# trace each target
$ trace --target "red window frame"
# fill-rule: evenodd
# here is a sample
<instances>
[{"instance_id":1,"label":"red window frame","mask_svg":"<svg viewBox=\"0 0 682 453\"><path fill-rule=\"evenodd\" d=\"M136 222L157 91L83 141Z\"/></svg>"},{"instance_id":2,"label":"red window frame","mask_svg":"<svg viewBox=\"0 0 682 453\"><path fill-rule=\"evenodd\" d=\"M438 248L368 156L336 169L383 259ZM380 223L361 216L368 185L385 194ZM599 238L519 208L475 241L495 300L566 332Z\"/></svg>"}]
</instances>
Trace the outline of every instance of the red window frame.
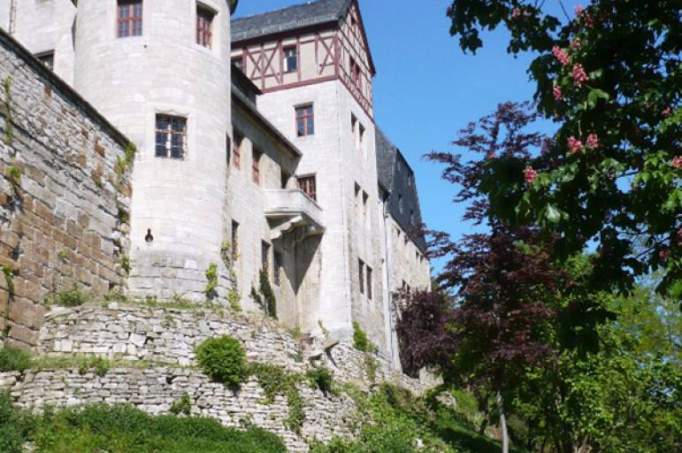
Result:
<instances>
[{"instance_id":1,"label":"red window frame","mask_svg":"<svg viewBox=\"0 0 682 453\"><path fill-rule=\"evenodd\" d=\"M304 192L307 196L316 201L317 201L316 192L316 175L309 175L307 176L297 177L299 189Z\"/></svg>"},{"instance_id":2,"label":"red window frame","mask_svg":"<svg viewBox=\"0 0 682 453\"><path fill-rule=\"evenodd\" d=\"M296 116L296 128L298 137L314 135L314 109L312 104L301 106L295 108Z\"/></svg>"},{"instance_id":3,"label":"red window frame","mask_svg":"<svg viewBox=\"0 0 682 453\"><path fill-rule=\"evenodd\" d=\"M215 12L204 6L201 5L197 6L196 19L197 44L210 49L212 45L212 25L215 14Z\"/></svg>"},{"instance_id":4,"label":"red window frame","mask_svg":"<svg viewBox=\"0 0 682 453\"><path fill-rule=\"evenodd\" d=\"M234 135L233 150L233 164L236 169L240 169L241 163L241 148L244 140L244 136L239 132L235 131Z\"/></svg>"},{"instance_id":5,"label":"red window frame","mask_svg":"<svg viewBox=\"0 0 682 453\"><path fill-rule=\"evenodd\" d=\"M118 0L117 7L117 37L122 38L142 35L143 15L143 0Z\"/></svg>"},{"instance_id":6,"label":"red window frame","mask_svg":"<svg viewBox=\"0 0 682 453\"><path fill-rule=\"evenodd\" d=\"M252 159L252 178L253 182L257 185L261 185L261 172L260 165L262 156L262 152L258 151L259 150L254 149Z\"/></svg>"}]
</instances>

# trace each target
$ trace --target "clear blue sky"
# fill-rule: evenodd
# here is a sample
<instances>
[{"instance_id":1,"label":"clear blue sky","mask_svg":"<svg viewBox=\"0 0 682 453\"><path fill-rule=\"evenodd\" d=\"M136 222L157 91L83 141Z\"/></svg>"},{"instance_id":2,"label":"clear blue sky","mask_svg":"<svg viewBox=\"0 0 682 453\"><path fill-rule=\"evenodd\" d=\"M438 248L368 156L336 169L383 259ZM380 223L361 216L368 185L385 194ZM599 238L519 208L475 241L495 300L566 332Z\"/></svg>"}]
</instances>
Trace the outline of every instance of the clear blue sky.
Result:
<instances>
[{"instance_id":1,"label":"clear blue sky","mask_svg":"<svg viewBox=\"0 0 682 453\"><path fill-rule=\"evenodd\" d=\"M423 155L431 150L457 151L450 145L457 132L469 122L493 111L498 103L509 100L516 101L531 100L535 87L529 80L526 72L530 59L528 54L515 58L506 53L506 35L500 31L485 35L485 46L474 55L462 53L457 40L449 35L449 22L445 14L451 0L360 0L361 9L377 71L374 81L374 94L376 122L402 151L416 173L423 217L429 228L448 231L456 238L470 231L471 226L461 222L462 206L456 206L451 202L457 188L440 180L441 168L422 159ZM250 15L301 3L301 0L241 0L235 17ZM565 6L571 15L577 3L575 0L564 0ZM558 0L547 2L552 9L558 8Z\"/></svg>"}]
</instances>

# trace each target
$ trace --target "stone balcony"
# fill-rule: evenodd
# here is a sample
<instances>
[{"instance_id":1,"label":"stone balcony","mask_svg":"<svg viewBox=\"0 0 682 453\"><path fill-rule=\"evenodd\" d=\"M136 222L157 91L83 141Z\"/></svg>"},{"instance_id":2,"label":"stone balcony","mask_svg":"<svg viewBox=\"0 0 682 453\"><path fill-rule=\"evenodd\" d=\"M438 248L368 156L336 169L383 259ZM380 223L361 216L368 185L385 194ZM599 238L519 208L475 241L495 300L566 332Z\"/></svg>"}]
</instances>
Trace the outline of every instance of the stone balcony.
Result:
<instances>
[{"instance_id":1,"label":"stone balcony","mask_svg":"<svg viewBox=\"0 0 682 453\"><path fill-rule=\"evenodd\" d=\"M271 237L272 241L279 238L283 235L299 228L305 231L305 236L319 235L324 233L325 228L322 222L322 209L316 202L302 191L297 189L287 189L283 190L269 190L265 191L265 214L272 227Z\"/></svg>"}]
</instances>

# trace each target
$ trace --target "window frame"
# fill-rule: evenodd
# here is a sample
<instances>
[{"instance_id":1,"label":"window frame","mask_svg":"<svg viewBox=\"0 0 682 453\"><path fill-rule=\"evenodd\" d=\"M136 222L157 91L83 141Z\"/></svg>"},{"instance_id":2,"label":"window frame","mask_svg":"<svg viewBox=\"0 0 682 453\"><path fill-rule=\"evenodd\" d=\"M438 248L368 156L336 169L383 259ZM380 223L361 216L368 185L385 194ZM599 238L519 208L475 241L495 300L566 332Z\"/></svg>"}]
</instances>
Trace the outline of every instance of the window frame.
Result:
<instances>
[{"instance_id":1,"label":"window frame","mask_svg":"<svg viewBox=\"0 0 682 453\"><path fill-rule=\"evenodd\" d=\"M366 294L369 301L373 300L373 270L370 266L366 265L365 273L366 277Z\"/></svg>"},{"instance_id":2,"label":"window frame","mask_svg":"<svg viewBox=\"0 0 682 453\"><path fill-rule=\"evenodd\" d=\"M233 262L237 262L239 255L239 229L240 225L237 221L233 219L231 225L231 257Z\"/></svg>"},{"instance_id":3,"label":"window frame","mask_svg":"<svg viewBox=\"0 0 682 453\"><path fill-rule=\"evenodd\" d=\"M317 201L317 193L316 174L309 174L307 175L297 176L297 185L300 190L310 198L315 201ZM306 183L309 183L312 182L312 189L308 186L311 184L306 185Z\"/></svg>"},{"instance_id":4,"label":"window frame","mask_svg":"<svg viewBox=\"0 0 682 453\"><path fill-rule=\"evenodd\" d=\"M157 113L155 117L155 157L162 158L180 160L184 160L188 152L188 118L184 116L172 115L164 113ZM180 151L180 155L174 155L174 148L178 147L173 145L173 137L178 135L182 138ZM160 154L159 133L166 136L164 147L164 152ZM182 128L178 133L174 128L174 121L178 121L182 124ZM161 129L159 126L160 121L165 119L167 122L167 127Z\"/></svg>"},{"instance_id":5,"label":"window frame","mask_svg":"<svg viewBox=\"0 0 682 453\"><path fill-rule=\"evenodd\" d=\"M289 74L298 72L300 64L299 52L298 45L294 44L292 45L282 46L282 51L283 71L285 74ZM293 55L287 55L288 52L293 50L294 54ZM292 58L294 63L293 67L290 66L291 58Z\"/></svg>"},{"instance_id":6,"label":"window frame","mask_svg":"<svg viewBox=\"0 0 682 453\"><path fill-rule=\"evenodd\" d=\"M117 39L123 38L138 37L143 35L144 5L144 0L117 0L116 7L116 35ZM122 11L125 10L126 15L122 17ZM139 15L135 14L139 11Z\"/></svg>"},{"instance_id":7,"label":"window frame","mask_svg":"<svg viewBox=\"0 0 682 453\"><path fill-rule=\"evenodd\" d=\"M301 138L314 135L315 133L315 126L314 103L309 103L295 106L295 124L297 137Z\"/></svg>"},{"instance_id":8,"label":"window frame","mask_svg":"<svg viewBox=\"0 0 682 453\"><path fill-rule=\"evenodd\" d=\"M205 4L198 2L196 6L195 20L196 22L196 32L195 41L197 45L211 50L213 46L213 28L214 20L217 14L217 12Z\"/></svg>"},{"instance_id":9,"label":"window frame","mask_svg":"<svg viewBox=\"0 0 682 453\"><path fill-rule=\"evenodd\" d=\"M255 145L252 149L252 163L251 167L252 171L252 180L257 186L261 186L262 180L261 164L261 160L263 156L263 152L261 152Z\"/></svg>"},{"instance_id":10,"label":"window frame","mask_svg":"<svg viewBox=\"0 0 682 453\"><path fill-rule=\"evenodd\" d=\"M232 165L238 170L242 169L241 168L242 147L244 142L245 137L244 134L237 130L235 130L233 134L234 134L232 149Z\"/></svg>"},{"instance_id":11,"label":"window frame","mask_svg":"<svg viewBox=\"0 0 682 453\"><path fill-rule=\"evenodd\" d=\"M361 295L365 295L365 263L362 259L358 259L358 268L359 286L359 290Z\"/></svg>"}]
</instances>

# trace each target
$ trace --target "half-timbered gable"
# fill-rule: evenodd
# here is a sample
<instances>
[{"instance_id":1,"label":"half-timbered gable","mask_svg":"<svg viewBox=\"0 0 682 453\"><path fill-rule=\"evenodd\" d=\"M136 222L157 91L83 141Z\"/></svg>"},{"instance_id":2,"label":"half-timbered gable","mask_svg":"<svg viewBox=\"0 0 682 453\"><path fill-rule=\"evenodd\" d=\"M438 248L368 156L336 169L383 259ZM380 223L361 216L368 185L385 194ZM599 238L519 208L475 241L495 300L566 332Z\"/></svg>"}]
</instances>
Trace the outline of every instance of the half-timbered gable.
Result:
<instances>
[{"instance_id":1,"label":"half-timbered gable","mask_svg":"<svg viewBox=\"0 0 682 453\"><path fill-rule=\"evenodd\" d=\"M346 86L366 112L372 117L372 80L375 70L367 41L357 0L322 0L314 3L299 5L277 11L235 20L232 25L233 50L232 61L265 93L333 80L339 80Z\"/></svg>"}]
</instances>

